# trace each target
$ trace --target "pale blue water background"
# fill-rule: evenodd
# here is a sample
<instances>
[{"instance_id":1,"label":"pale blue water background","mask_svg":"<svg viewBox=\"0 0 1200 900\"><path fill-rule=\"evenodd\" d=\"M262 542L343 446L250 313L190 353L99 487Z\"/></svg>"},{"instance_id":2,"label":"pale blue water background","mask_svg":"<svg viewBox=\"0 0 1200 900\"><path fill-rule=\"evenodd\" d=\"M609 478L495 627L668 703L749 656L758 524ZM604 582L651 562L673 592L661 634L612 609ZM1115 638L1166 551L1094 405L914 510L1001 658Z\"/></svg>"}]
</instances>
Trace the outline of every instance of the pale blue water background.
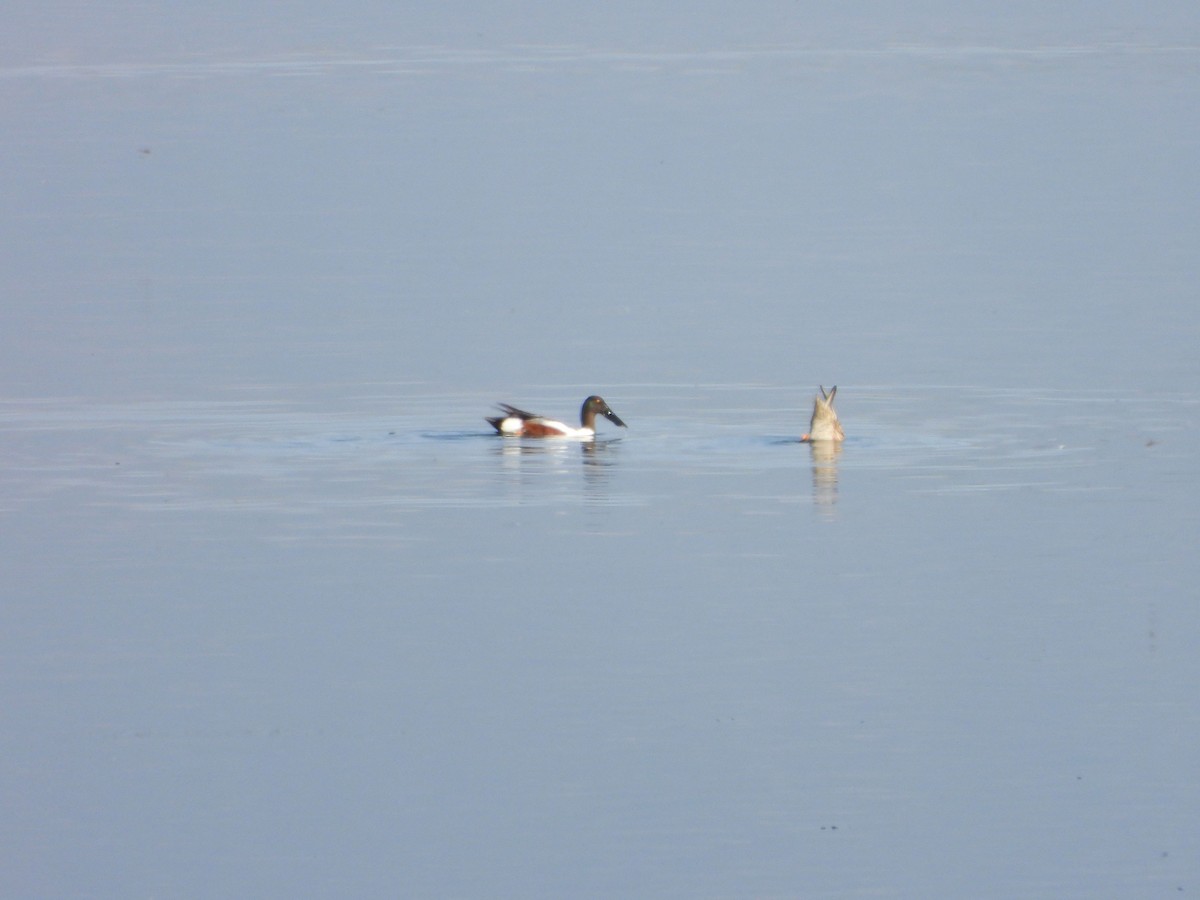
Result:
<instances>
[{"instance_id":1,"label":"pale blue water background","mask_svg":"<svg viewBox=\"0 0 1200 900\"><path fill-rule=\"evenodd\" d=\"M1178 897L1200 892L1200 362L1200 170L1200 18L1189 5L982 9L937 4L842 13L783 6L689 9L402 11L388 7L294 8L285 21L248 8L89 7L16 13L3 33L0 360L0 894L17 897L297 896ZM501 400L569 419L594 390L630 425L589 445L506 442L481 420ZM797 444L818 383L835 384L848 440L838 454Z\"/></svg>"}]
</instances>

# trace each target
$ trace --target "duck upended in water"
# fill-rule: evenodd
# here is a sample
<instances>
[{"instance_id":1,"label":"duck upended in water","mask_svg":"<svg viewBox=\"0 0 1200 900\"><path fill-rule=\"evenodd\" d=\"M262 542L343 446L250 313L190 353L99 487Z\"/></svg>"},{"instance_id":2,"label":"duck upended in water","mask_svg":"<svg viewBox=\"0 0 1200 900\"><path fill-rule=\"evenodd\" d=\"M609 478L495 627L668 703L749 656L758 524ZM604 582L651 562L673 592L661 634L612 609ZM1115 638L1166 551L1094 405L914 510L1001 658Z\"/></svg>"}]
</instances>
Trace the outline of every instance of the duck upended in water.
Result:
<instances>
[{"instance_id":1,"label":"duck upended in water","mask_svg":"<svg viewBox=\"0 0 1200 900\"><path fill-rule=\"evenodd\" d=\"M486 417L486 421L494 427L499 434L507 436L586 438L594 437L596 416L600 415L622 428L627 427L602 398L593 394L585 400L580 411L580 428L575 428L558 421L548 419L507 404L497 404L506 415L495 417Z\"/></svg>"},{"instance_id":2,"label":"duck upended in water","mask_svg":"<svg viewBox=\"0 0 1200 900\"><path fill-rule=\"evenodd\" d=\"M820 386L821 395L815 397L809 432L800 437L800 442L831 441L839 442L844 440L844 433L833 405L837 389L836 384L828 393Z\"/></svg>"}]
</instances>

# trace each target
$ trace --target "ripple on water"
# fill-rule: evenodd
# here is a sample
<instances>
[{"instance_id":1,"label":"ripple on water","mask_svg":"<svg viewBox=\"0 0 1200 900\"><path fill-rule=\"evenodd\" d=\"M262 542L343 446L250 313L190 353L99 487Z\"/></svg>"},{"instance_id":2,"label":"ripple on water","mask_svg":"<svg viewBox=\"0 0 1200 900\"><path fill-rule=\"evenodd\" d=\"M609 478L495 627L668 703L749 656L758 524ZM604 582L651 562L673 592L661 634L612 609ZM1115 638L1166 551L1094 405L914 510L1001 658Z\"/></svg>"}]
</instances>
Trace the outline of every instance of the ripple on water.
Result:
<instances>
[{"instance_id":1,"label":"ripple on water","mask_svg":"<svg viewBox=\"0 0 1200 900\"><path fill-rule=\"evenodd\" d=\"M0 403L0 422L10 440L5 507L14 508L55 492L83 490L102 503L139 509L198 508L309 510L319 507L500 507L517 504L646 503L661 495L673 476L690 473L729 476L780 469L821 469L827 479L874 471L899 476L917 490L964 494L1007 490L1095 491L1112 482L1087 476L1124 453L1136 465L1150 446L1161 459L1172 459L1172 446L1194 443L1196 398L1189 395L954 387L842 385L837 399L848 439L836 449L798 443L807 411L797 408L794 386L617 386L629 431L601 431L595 441L540 441L497 437L480 421L488 403L466 393L413 395L421 386L404 385L400 397L371 396L340 404L253 401L103 404L64 400ZM1130 433L1128 410L1136 405L1138 434ZM580 479L583 490L573 493L562 477ZM682 417L678 409L702 411Z\"/></svg>"}]
</instances>

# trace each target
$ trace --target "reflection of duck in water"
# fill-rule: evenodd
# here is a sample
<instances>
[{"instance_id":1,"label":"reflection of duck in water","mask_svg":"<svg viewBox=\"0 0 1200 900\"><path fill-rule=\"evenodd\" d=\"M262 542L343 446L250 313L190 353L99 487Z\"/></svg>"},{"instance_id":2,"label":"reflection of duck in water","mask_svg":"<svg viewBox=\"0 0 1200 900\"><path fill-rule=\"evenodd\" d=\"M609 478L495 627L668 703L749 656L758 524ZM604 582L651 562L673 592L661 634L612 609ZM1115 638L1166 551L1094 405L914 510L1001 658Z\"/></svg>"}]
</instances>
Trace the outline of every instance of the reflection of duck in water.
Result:
<instances>
[{"instance_id":1,"label":"reflection of duck in water","mask_svg":"<svg viewBox=\"0 0 1200 900\"><path fill-rule=\"evenodd\" d=\"M821 395L814 398L814 406L809 431L800 438L800 442L812 442L829 441L840 442L844 440L844 433L833 405L837 389L836 384L828 393L820 386Z\"/></svg>"},{"instance_id":2,"label":"reflection of duck in water","mask_svg":"<svg viewBox=\"0 0 1200 900\"><path fill-rule=\"evenodd\" d=\"M813 499L818 507L830 508L836 505L838 496L838 458L843 449L842 441L825 440L810 443L812 463Z\"/></svg>"},{"instance_id":3,"label":"reflection of duck in water","mask_svg":"<svg viewBox=\"0 0 1200 900\"><path fill-rule=\"evenodd\" d=\"M595 433L595 421L598 414L621 427L627 427L600 396L592 395L584 401L580 414L580 427L576 428L517 408L507 404L498 404L505 415L485 418L500 435L534 437L591 438Z\"/></svg>"}]
</instances>

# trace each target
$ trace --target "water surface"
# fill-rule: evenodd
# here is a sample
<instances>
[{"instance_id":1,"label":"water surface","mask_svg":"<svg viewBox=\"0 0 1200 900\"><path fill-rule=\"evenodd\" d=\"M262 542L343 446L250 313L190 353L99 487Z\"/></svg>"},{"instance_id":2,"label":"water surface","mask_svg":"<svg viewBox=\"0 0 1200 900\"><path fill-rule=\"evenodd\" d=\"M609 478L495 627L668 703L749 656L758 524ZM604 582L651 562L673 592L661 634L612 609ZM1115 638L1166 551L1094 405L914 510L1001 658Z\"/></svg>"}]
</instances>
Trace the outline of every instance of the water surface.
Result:
<instances>
[{"instance_id":1,"label":"water surface","mask_svg":"<svg viewBox=\"0 0 1200 900\"><path fill-rule=\"evenodd\" d=\"M1174 897L1200 890L1198 528L1200 420L1196 22L1106 4L1084 16L1038 12L1012 21L950 8L873 16L703 13L599 13L592 18L401 15L271 20L172 13L173 37L132 10L119 30L95 11L66 27L30 14L5 34L2 242L7 301L0 305L0 690L1 891L10 896L251 896ZM566 419L595 391L629 424L588 443L503 440L482 421L501 400ZM848 439L839 449L798 444L818 384L835 384Z\"/></svg>"}]
</instances>

